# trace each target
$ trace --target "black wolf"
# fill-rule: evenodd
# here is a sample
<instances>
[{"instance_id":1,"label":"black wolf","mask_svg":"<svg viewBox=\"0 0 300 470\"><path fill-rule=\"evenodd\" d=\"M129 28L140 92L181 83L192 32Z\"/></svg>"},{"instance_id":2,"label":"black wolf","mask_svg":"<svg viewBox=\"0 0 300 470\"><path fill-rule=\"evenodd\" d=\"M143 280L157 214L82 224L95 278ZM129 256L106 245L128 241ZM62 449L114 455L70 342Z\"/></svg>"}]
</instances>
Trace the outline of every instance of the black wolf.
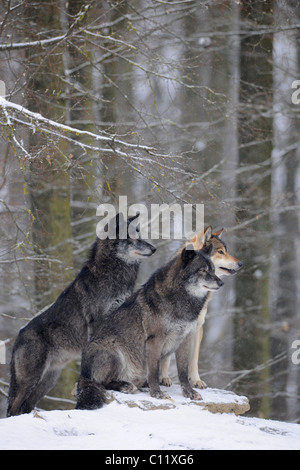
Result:
<instances>
[{"instance_id":1,"label":"black wolf","mask_svg":"<svg viewBox=\"0 0 300 470\"><path fill-rule=\"evenodd\" d=\"M195 250L200 250L204 247L211 247L211 254L210 256L215 268L215 274L219 277L234 275L242 268L243 263L228 253L226 243L220 238L223 232L223 228L217 232L212 232L211 226L209 226L195 236L190 242L193 246ZM190 343L189 366L189 379L191 387L202 388L206 388L206 384L200 379L198 364L200 348L203 336L203 327L207 311L208 305L214 294L211 291L199 315L195 331L188 339ZM168 369L170 360L170 356L164 359L161 363L160 370L160 383L167 386L171 386L171 380L168 375Z\"/></svg>"},{"instance_id":2,"label":"black wolf","mask_svg":"<svg viewBox=\"0 0 300 470\"><path fill-rule=\"evenodd\" d=\"M183 249L182 254L154 273L150 279L120 307L102 322L83 351L81 373L77 388L77 409L89 409L100 408L105 400L105 388L131 393L147 379L151 396L158 398L169 398L161 390L159 384L159 364L161 359L176 351L178 373L184 396L194 399L201 399L200 394L191 388L188 378L188 369L189 349L183 341L196 327L198 317L210 291L218 290L224 283L214 274L214 267L209 257L209 250L195 251L192 246Z\"/></svg>"},{"instance_id":3,"label":"black wolf","mask_svg":"<svg viewBox=\"0 0 300 470\"><path fill-rule=\"evenodd\" d=\"M121 224L125 222L122 214L118 215L111 222L116 224L116 239L109 239L101 240L97 238L91 249L89 259L75 279L62 293L51 307L41 314L31 320L19 333L14 346L11 363L11 380L9 394L7 415L11 416L30 412L41 398L53 387L64 366L71 360L78 357L92 332L96 323L107 315L121 304L132 294L137 277L139 264L143 257L150 256L155 252L155 248L150 244L140 239L130 238L128 231L129 224L139 215L128 219L127 234L127 239L120 239L118 235Z\"/></svg>"}]
</instances>

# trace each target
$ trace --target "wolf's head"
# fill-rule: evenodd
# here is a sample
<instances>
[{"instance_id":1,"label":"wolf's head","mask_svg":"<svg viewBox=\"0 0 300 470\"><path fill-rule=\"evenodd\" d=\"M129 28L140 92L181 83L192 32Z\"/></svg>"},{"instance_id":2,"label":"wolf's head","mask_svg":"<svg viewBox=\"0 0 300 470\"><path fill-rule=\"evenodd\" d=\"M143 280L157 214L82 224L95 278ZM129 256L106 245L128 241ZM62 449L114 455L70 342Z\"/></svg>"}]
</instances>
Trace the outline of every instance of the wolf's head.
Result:
<instances>
[{"instance_id":1,"label":"wolf's head","mask_svg":"<svg viewBox=\"0 0 300 470\"><path fill-rule=\"evenodd\" d=\"M217 232L212 232L211 225L202 231L197 234L191 241L192 244L195 250L200 250L206 247L211 247L211 252L210 256L215 268L215 272L217 276L221 276L232 275L236 274L242 267L243 263L228 253L226 244L221 238L223 231L223 229Z\"/></svg>"},{"instance_id":2,"label":"wolf's head","mask_svg":"<svg viewBox=\"0 0 300 470\"><path fill-rule=\"evenodd\" d=\"M224 284L222 280L218 278L215 273L215 269L210 257L212 248L210 247L206 247L199 251L194 250L192 244L183 249L179 262L181 269L181 274L182 282L184 282L186 290L194 297L201 297L206 291L216 291Z\"/></svg>"},{"instance_id":3,"label":"wolf's head","mask_svg":"<svg viewBox=\"0 0 300 470\"><path fill-rule=\"evenodd\" d=\"M113 226L113 231L116 236L112 239L107 239L111 251L119 258L124 260L129 263L134 263L145 257L148 257L155 253L156 249L153 245L141 238L138 227L133 228L134 222L138 217L139 213L125 220L122 213L120 213L110 221L107 227L108 232Z\"/></svg>"}]
</instances>

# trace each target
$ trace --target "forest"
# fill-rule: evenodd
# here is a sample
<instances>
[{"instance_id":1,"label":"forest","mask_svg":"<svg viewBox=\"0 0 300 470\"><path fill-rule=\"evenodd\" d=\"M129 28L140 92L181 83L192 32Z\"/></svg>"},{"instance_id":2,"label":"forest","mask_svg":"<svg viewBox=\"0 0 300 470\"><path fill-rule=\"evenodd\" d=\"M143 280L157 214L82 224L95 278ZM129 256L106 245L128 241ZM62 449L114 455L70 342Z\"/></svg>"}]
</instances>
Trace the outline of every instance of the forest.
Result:
<instances>
[{"instance_id":1,"label":"forest","mask_svg":"<svg viewBox=\"0 0 300 470\"><path fill-rule=\"evenodd\" d=\"M9 379L9 361L14 340L21 327L52 303L79 271L96 236L98 204L118 204L119 196L127 196L129 204L204 204L205 224L216 230L224 228L223 238L230 252L245 265L235 277L225 279L225 285L210 304L199 361L200 376L208 385L246 395L251 403L250 416L300 423L300 366L295 359L295 348L300 342L300 49L300 0L40 0L3 0L0 7L0 340L5 344L7 365L0 365L0 417L5 417ZM80 362L74 361L63 372L56 386L39 405L44 410L74 408L73 390L80 370ZM156 240L157 255L142 263L139 284L147 280L152 272L172 257L182 242L175 240Z\"/></svg>"}]
</instances>

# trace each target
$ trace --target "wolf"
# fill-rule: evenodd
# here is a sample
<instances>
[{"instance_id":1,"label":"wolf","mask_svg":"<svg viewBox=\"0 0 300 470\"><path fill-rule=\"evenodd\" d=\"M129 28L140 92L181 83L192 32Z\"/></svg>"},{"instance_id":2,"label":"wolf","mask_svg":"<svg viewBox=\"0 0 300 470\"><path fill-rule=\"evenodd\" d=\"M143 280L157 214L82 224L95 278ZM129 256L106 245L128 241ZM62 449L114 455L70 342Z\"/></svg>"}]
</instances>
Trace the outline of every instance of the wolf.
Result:
<instances>
[{"instance_id":1,"label":"wolf","mask_svg":"<svg viewBox=\"0 0 300 470\"><path fill-rule=\"evenodd\" d=\"M200 394L191 388L188 379L188 360L189 352L184 341L185 337L196 328L198 316L206 302L209 292L219 289L224 283L215 274L214 266L209 256L212 247L196 252L192 245L183 249L181 255L173 259L166 265L158 269L143 286L139 289L120 307L102 322L82 352L81 373L77 386L77 400L76 409L90 409L101 408L105 401L105 390L109 389L132 393L147 380L151 396L161 399L170 397L159 388L159 364L162 358L176 351L178 372L183 394L186 397L196 400L201 398Z\"/></svg>"},{"instance_id":2,"label":"wolf","mask_svg":"<svg viewBox=\"0 0 300 470\"><path fill-rule=\"evenodd\" d=\"M197 234L190 242L193 246L195 250L200 250L204 247L211 247L211 260L215 268L215 274L219 277L234 275L243 267L243 263L228 253L226 243L221 239L224 229L212 233L212 227L208 226L202 231ZM199 375L198 363L200 348L203 336L203 327L207 311L208 305L213 296L213 292L210 292L203 306L198 318L195 330L186 340L189 344L189 357L188 374L191 387L202 389L207 387L206 383L202 381ZM172 382L168 375L170 356L165 358L160 365L160 384L167 386L171 386ZM177 256L182 249L177 252Z\"/></svg>"},{"instance_id":3,"label":"wolf","mask_svg":"<svg viewBox=\"0 0 300 470\"><path fill-rule=\"evenodd\" d=\"M123 239L119 237L120 229L125 222L122 212L109 222L116 225L116 239L107 238L103 240L97 237L91 248L89 258L75 279L61 294L51 307L34 318L20 331L14 344L11 363L11 379L9 391L7 417L31 412L39 400L54 386L61 371L67 363L80 355L83 348L93 331L95 324L103 319L119 306L132 294L137 277L139 265L142 259L152 255L156 250L151 244L137 237L130 238L128 231L130 225L139 214L127 220L127 238Z\"/></svg>"}]
</instances>

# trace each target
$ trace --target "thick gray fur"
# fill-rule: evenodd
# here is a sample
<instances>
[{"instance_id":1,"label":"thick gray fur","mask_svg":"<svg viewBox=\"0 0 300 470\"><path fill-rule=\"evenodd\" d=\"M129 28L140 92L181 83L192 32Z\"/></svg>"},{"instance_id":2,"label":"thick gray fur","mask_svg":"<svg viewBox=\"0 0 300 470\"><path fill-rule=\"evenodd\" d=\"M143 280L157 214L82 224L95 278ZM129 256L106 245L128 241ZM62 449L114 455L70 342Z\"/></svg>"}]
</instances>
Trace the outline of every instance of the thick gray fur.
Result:
<instances>
[{"instance_id":1,"label":"thick gray fur","mask_svg":"<svg viewBox=\"0 0 300 470\"><path fill-rule=\"evenodd\" d=\"M14 345L11 363L11 380L10 384L7 416L31 412L40 399L54 386L62 370L68 362L78 357L92 334L96 325L121 304L132 294L137 277L139 265L142 257L151 255L155 252L155 248L147 242L140 239L133 239L128 237L127 239L109 239L101 240L97 238L91 249L89 258L73 282L65 289L52 306L29 322L19 333ZM119 214L115 221L118 227L124 219ZM128 226L135 218L128 219Z\"/></svg>"}]
</instances>

